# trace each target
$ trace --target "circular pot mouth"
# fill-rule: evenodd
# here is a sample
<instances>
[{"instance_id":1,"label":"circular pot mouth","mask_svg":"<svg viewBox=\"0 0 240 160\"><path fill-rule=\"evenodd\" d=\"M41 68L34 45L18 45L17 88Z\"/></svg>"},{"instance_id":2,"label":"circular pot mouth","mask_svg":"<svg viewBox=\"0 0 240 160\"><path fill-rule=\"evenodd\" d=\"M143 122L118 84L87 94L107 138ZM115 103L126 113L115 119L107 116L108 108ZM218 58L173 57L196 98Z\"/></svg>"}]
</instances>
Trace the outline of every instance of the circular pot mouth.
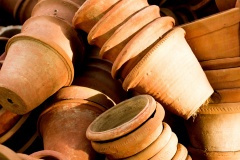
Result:
<instances>
[{"instance_id":1,"label":"circular pot mouth","mask_svg":"<svg viewBox=\"0 0 240 160\"><path fill-rule=\"evenodd\" d=\"M151 96L147 95L139 95L119 103L103 113L92 122L89 126L86 133L88 139L94 141L102 141L114 139L126 134L130 132L138 127L145 121L149 118L156 108L156 101Z\"/></svg>"},{"instance_id":2,"label":"circular pot mouth","mask_svg":"<svg viewBox=\"0 0 240 160\"><path fill-rule=\"evenodd\" d=\"M50 150L41 150L43 151L38 151L31 154L30 155L30 156L38 159L51 160L68 160L68 158L61 153L56 151Z\"/></svg>"}]
</instances>

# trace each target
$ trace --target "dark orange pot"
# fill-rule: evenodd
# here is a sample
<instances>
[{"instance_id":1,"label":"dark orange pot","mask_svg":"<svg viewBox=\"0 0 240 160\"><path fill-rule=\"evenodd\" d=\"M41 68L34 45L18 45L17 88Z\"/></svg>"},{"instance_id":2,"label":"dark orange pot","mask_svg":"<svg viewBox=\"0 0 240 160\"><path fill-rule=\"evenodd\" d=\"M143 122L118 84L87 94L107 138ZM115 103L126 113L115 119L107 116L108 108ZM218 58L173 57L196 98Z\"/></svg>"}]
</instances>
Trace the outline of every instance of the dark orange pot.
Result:
<instances>
[{"instance_id":1,"label":"dark orange pot","mask_svg":"<svg viewBox=\"0 0 240 160\"><path fill-rule=\"evenodd\" d=\"M38 121L38 125L39 131L43 139L44 147L45 150L52 150L57 151L61 153L69 159L74 160L84 159L95 160L97 153L92 149L90 141L86 137L86 130L90 123L106 109L96 103L85 100L81 100L73 99L71 100L64 100L54 103L47 108L40 116Z\"/></svg>"}]
</instances>

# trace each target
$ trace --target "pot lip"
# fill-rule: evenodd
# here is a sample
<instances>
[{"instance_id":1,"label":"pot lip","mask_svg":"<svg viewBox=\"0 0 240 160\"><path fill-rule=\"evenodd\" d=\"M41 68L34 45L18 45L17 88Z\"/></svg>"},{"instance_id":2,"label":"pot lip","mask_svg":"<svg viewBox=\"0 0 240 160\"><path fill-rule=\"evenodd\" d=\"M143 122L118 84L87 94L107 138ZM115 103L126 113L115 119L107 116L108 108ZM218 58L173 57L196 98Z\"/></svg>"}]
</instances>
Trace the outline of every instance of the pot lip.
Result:
<instances>
[{"instance_id":1,"label":"pot lip","mask_svg":"<svg viewBox=\"0 0 240 160\"><path fill-rule=\"evenodd\" d=\"M26 114L21 117L15 125L2 136L0 138L0 143L3 143L11 137L15 132L19 130L19 129L24 123L28 118L29 117L31 112L30 112Z\"/></svg>"},{"instance_id":2,"label":"pot lip","mask_svg":"<svg viewBox=\"0 0 240 160\"><path fill-rule=\"evenodd\" d=\"M63 50L63 49L56 44L51 42L52 41L43 40L33 37L23 34L25 33L21 33L14 36L9 39L6 45L6 49L5 51L7 54L9 47L10 49L11 44L20 40L25 40L37 42L42 44L46 47L48 48L60 58L65 65L67 70L68 70L68 79L65 84L65 86L67 86L71 85L72 82L74 77L74 70L73 65L70 59Z\"/></svg>"},{"instance_id":3,"label":"pot lip","mask_svg":"<svg viewBox=\"0 0 240 160\"><path fill-rule=\"evenodd\" d=\"M113 27L114 26L109 27L105 27L109 25L109 21L110 23L114 18L119 16L119 13L123 11L122 10L126 9L127 7L128 6L136 2L133 0L122 0L117 3L101 18L93 27L90 31L87 37L88 43L93 45L94 44L96 43L96 39L99 37L95 35L100 35L104 34L110 30L108 29L112 29ZM142 1L138 4L145 3L145 7L148 5L147 0L140 0ZM141 8L139 7L140 5L135 6L138 8L139 9L143 8L144 8L142 4L141 6L142 6ZM120 21L119 19L116 23L115 21L114 24L122 24L118 22ZM132 12L137 9L133 6L135 9L132 9L131 12L132 14ZM125 17L124 19L132 15L123 16ZM115 25L114 28L116 27ZM130 12L129 10L128 12ZM122 21L122 19L120 20Z\"/></svg>"},{"instance_id":4,"label":"pot lip","mask_svg":"<svg viewBox=\"0 0 240 160\"><path fill-rule=\"evenodd\" d=\"M98 104L103 106L105 108L109 108L117 104L115 104L115 103L110 97L103 93L99 91L88 87L75 85L71 85L71 86L64 87L59 90L55 95L54 98L53 96L54 101L68 100L72 99L73 100L78 99L82 99L90 101ZM64 96L64 92L68 90L73 90L78 91L78 93L84 92L85 94L72 94L68 94L68 97L66 97ZM102 98L100 100L93 97L96 95L101 95L101 97L105 97L103 98L106 100L102 101ZM91 92L90 94L88 93ZM86 92L87 94L86 96ZM63 93L63 97L62 95Z\"/></svg>"},{"instance_id":5,"label":"pot lip","mask_svg":"<svg viewBox=\"0 0 240 160\"><path fill-rule=\"evenodd\" d=\"M56 160L69 160L68 157L67 157L63 154L57 151L51 150L42 150L35 152L29 155L30 156L36 158L43 158L47 156L47 157L50 156L56 158L58 159Z\"/></svg>"},{"instance_id":6,"label":"pot lip","mask_svg":"<svg viewBox=\"0 0 240 160\"><path fill-rule=\"evenodd\" d=\"M130 132L138 127L152 115L156 108L156 102L152 96L148 95L140 95L136 96L121 102L106 111L102 114L97 117L89 126L87 129L86 134L87 138L92 141L102 141L109 140L121 137L121 136ZM134 100L139 98L147 100L145 105L138 114L133 116L130 120L119 125L113 128L103 131L93 131L92 128L97 125L98 125L98 123L101 119L106 120L106 116L107 116L107 118L109 113L113 113L117 114L120 112L116 113L114 112L115 110L120 108L122 110L126 111L128 110L124 109L126 103L132 102L136 102Z\"/></svg>"},{"instance_id":7,"label":"pot lip","mask_svg":"<svg viewBox=\"0 0 240 160\"><path fill-rule=\"evenodd\" d=\"M167 44L169 40L174 40L176 39L172 38L172 35L177 35L181 34L185 35L185 31L181 28L180 27L176 27L174 28L168 32L167 33L162 39L159 39L159 40L150 50L135 66L129 73L124 80L122 85L125 90L127 91L132 88L134 88L138 85L142 78L146 73L146 68L148 68L153 67L151 63L148 63L156 56L152 56L157 54L156 50L161 49L162 46L166 45L166 42ZM140 68L145 68L144 71L140 71Z\"/></svg>"},{"instance_id":8,"label":"pot lip","mask_svg":"<svg viewBox=\"0 0 240 160\"><path fill-rule=\"evenodd\" d=\"M219 12L209 16L199 19L196 20L179 26L180 27L182 27L187 33L185 38L188 40L188 39L197 38L206 34L212 33L212 32L220 30L225 28L239 23L240 21L240 8L236 7L225 11ZM208 26L210 25L208 24L219 24L217 25L212 25L210 29L209 26L207 29L201 28L201 30L199 30L199 26L201 26L204 24ZM234 17L236 18L233 18ZM222 23L223 22L225 23ZM196 32L197 31L199 32ZM192 34L189 34L190 33Z\"/></svg>"},{"instance_id":9,"label":"pot lip","mask_svg":"<svg viewBox=\"0 0 240 160\"><path fill-rule=\"evenodd\" d=\"M158 6L154 5L150 5L148 6L147 6L137 12L125 22L122 26L117 29L114 33L104 44L101 48L100 53L99 51L99 56L103 58L106 53L107 52L119 44L120 44L130 37L134 35L136 33L141 30L142 26L143 27L155 19L159 17L160 17L160 9ZM142 23L139 29L139 27L138 23L141 19L145 18L144 16L148 14L150 14L154 15L146 19L152 18L150 20L150 22L148 19L148 23L143 25ZM130 30L128 31L129 28L134 29L133 31ZM145 20L144 22L146 23ZM153 12L155 13L152 13Z\"/></svg>"},{"instance_id":10,"label":"pot lip","mask_svg":"<svg viewBox=\"0 0 240 160\"><path fill-rule=\"evenodd\" d=\"M165 17L159 17L155 19L146 25L132 38L122 50L119 54L119 55L114 62L112 68L111 73L113 78L117 78L119 74L119 72L123 66L123 65L127 63L128 60L135 56L136 56L136 52L134 52L135 48L134 50L135 43L139 43L139 40L143 40L144 42L144 36L146 36L146 31L153 32L155 32L155 30L150 28L157 25L159 29L160 28L164 27L167 25L171 23L173 27L175 22L175 20L171 17L167 16ZM164 33L161 32L159 36L160 37L162 37ZM147 45L146 48L148 47ZM137 54L139 54L138 52ZM127 53L129 54L126 54Z\"/></svg>"},{"instance_id":11,"label":"pot lip","mask_svg":"<svg viewBox=\"0 0 240 160\"><path fill-rule=\"evenodd\" d=\"M237 103L212 103L205 106L201 106L197 111L197 117L200 114L229 114L240 113L240 104L239 102Z\"/></svg>"},{"instance_id":12,"label":"pot lip","mask_svg":"<svg viewBox=\"0 0 240 160\"><path fill-rule=\"evenodd\" d=\"M102 111L103 112L107 111L105 110L107 109L102 106L98 104L97 103L82 99L76 99L72 100L72 99L70 100L65 100L59 101L55 103L53 103L47 106L45 110L42 111L38 118L37 123L37 130L40 136L42 135L41 128L41 123L40 123L43 117L48 114L57 110L65 110L70 109L76 107L76 106L67 107L66 109L63 105L60 104L67 104L71 103L80 104L87 104L87 105L96 107L97 109Z\"/></svg>"},{"instance_id":13,"label":"pot lip","mask_svg":"<svg viewBox=\"0 0 240 160\"><path fill-rule=\"evenodd\" d=\"M49 5L49 3L52 4L56 4L67 3L68 8L75 8L75 10L71 10L74 14L77 11L80 6L76 3L72 1L66 0L38 0L38 3L33 7L32 11L31 16L35 16L34 13L39 8L37 7L42 7L42 5L47 5L45 4ZM54 17L58 18L65 21L69 23L71 23L72 19L70 20L62 19L62 18L57 16L56 14ZM49 15L52 16L54 15Z\"/></svg>"}]
</instances>

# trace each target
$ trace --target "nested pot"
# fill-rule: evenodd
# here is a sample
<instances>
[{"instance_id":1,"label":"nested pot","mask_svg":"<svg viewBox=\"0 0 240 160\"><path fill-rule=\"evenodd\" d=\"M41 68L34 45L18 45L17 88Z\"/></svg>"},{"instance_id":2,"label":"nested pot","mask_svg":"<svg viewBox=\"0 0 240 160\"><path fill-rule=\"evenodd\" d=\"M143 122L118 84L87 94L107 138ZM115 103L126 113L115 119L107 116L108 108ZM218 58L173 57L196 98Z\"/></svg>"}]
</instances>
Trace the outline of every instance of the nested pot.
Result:
<instances>
[{"instance_id":1,"label":"nested pot","mask_svg":"<svg viewBox=\"0 0 240 160\"><path fill-rule=\"evenodd\" d=\"M99 1L97 0L86 0L77 11L74 16L72 22L73 26L86 32L89 33L90 31L97 22L120 0L110 0L112 1L106 0Z\"/></svg>"},{"instance_id":2,"label":"nested pot","mask_svg":"<svg viewBox=\"0 0 240 160\"><path fill-rule=\"evenodd\" d=\"M199 61L209 60L223 58L227 58L238 57L240 48L239 47L239 30L240 12L240 8L236 7L222 12L217 13L207 17L202 18L193 22L187 23L180 26L187 32L186 39L189 45L192 49L194 53Z\"/></svg>"},{"instance_id":3,"label":"nested pot","mask_svg":"<svg viewBox=\"0 0 240 160\"><path fill-rule=\"evenodd\" d=\"M123 88L128 91L129 89L133 89L140 93L146 93L151 95L167 109L173 113L186 119L190 118L199 108L202 105L206 102L213 92L213 90L209 82L200 65L189 46L184 37L186 32L181 28L177 27L176 28L167 33L163 38L157 41L154 45L142 59L134 66L126 77L123 82Z\"/></svg>"},{"instance_id":4,"label":"nested pot","mask_svg":"<svg viewBox=\"0 0 240 160\"><path fill-rule=\"evenodd\" d=\"M171 159L174 160L187 160L188 152L187 148L183 145L180 143L178 143L177 146L177 150L173 158Z\"/></svg>"},{"instance_id":5,"label":"nested pot","mask_svg":"<svg viewBox=\"0 0 240 160\"><path fill-rule=\"evenodd\" d=\"M90 31L87 37L88 41L89 44L94 45L95 45L101 48L103 45L113 34L125 21L135 14L136 14L136 12L149 5L147 1L148 0L137 0L139 1L131 0L122 0L114 6L97 22Z\"/></svg>"},{"instance_id":6,"label":"nested pot","mask_svg":"<svg viewBox=\"0 0 240 160\"><path fill-rule=\"evenodd\" d=\"M119 159L129 157L141 151L147 147L156 140L158 136L162 133L163 125L162 127L162 122L164 114L164 111L162 107L158 102L156 106L156 111L154 111L152 115L136 129L134 129L135 127L131 128L131 124L127 124L131 119L125 123L121 122L120 124L116 123L115 122L117 128L115 129L114 125L108 125L111 127L106 127L106 129L101 131L102 130L99 130L101 134L104 134L104 132L108 132L110 130L117 131L118 127L122 127L126 126L128 128L127 131L132 130L129 134L125 134L118 138L110 140L104 141L91 141L91 143L94 149L98 152L102 154L106 154L110 159ZM114 111L114 107L111 108L112 114ZM120 119L127 115L120 114L124 115L118 119ZM128 108L127 104L126 106L121 106ZM116 115L119 113L113 113ZM118 135L122 135L119 132ZM137 118L135 122L137 123ZM102 119L98 119L98 121L100 120ZM105 122L108 120L107 118ZM103 119L102 124L104 121Z\"/></svg>"},{"instance_id":7,"label":"nested pot","mask_svg":"<svg viewBox=\"0 0 240 160\"><path fill-rule=\"evenodd\" d=\"M42 113L39 118L38 122L38 126L39 132L43 139L44 147L45 150L52 150L57 151L61 153L69 159L74 160L84 159L88 159L95 160L97 153L92 149L90 141L86 137L86 132L87 128L92 121L103 112L107 110L100 105L96 103L81 99L73 99L71 100L63 100L52 104L46 109Z\"/></svg>"},{"instance_id":8,"label":"nested pot","mask_svg":"<svg viewBox=\"0 0 240 160\"><path fill-rule=\"evenodd\" d=\"M112 62L114 62L116 58L121 51L128 42L132 39L134 35L146 25L155 19L159 17L160 17L160 9L158 6L154 5L150 5L140 10L127 20L122 26L117 29L114 33L103 45L99 54L101 58L106 59Z\"/></svg>"},{"instance_id":9,"label":"nested pot","mask_svg":"<svg viewBox=\"0 0 240 160\"><path fill-rule=\"evenodd\" d=\"M140 160L144 160L149 159L155 155L166 146L166 145L169 141L171 137L172 133L171 127L167 124L168 123L163 122L163 128L162 133L158 136L156 140L143 150L132 156L125 158L127 160L136 160L136 159Z\"/></svg>"},{"instance_id":10,"label":"nested pot","mask_svg":"<svg viewBox=\"0 0 240 160\"><path fill-rule=\"evenodd\" d=\"M240 71L240 67L235 67L233 68L228 68L212 70L206 70L204 71L212 87L216 90L220 89L224 89L239 88L240 86L240 77L239 75Z\"/></svg>"},{"instance_id":11,"label":"nested pot","mask_svg":"<svg viewBox=\"0 0 240 160\"><path fill-rule=\"evenodd\" d=\"M188 148L189 154L190 154L193 160L236 160L240 158L240 151L209 151L195 148L191 146L189 147Z\"/></svg>"},{"instance_id":12,"label":"nested pot","mask_svg":"<svg viewBox=\"0 0 240 160\"><path fill-rule=\"evenodd\" d=\"M72 25L72 20L75 14L80 6L72 1L70 0L41 0L35 5L32 11L31 16L35 16L46 15L55 17L65 21Z\"/></svg>"},{"instance_id":13,"label":"nested pot","mask_svg":"<svg viewBox=\"0 0 240 160\"><path fill-rule=\"evenodd\" d=\"M186 121L186 125L190 141L192 146L199 149L210 151L228 152L240 150L240 142L239 129L240 131L239 122L240 124L239 102L235 103L228 103L210 104L207 106L201 107L198 111L197 115L193 120L192 118Z\"/></svg>"},{"instance_id":14,"label":"nested pot","mask_svg":"<svg viewBox=\"0 0 240 160\"><path fill-rule=\"evenodd\" d=\"M158 39L164 35L167 32L173 28L175 22L173 18L171 17L158 17L145 26L139 31L131 39L124 47L121 51L116 58L116 59L113 64L111 74L112 72L112 77L117 78L124 79L134 66L139 62L141 58L147 54L147 53Z\"/></svg>"},{"instance_id":15,"label":"nested pot","mask_svg":"<svg viewBox=\"0 0 240 160\"><path fill-rule=\"evenodd\" d=\"M204 71L205 70L215 70L220 69L233 68L240 67L240 57L234 57L232 58L228 58L214 59L210 60L202 61L200 63Z\"/></svg>"}]
</instances>

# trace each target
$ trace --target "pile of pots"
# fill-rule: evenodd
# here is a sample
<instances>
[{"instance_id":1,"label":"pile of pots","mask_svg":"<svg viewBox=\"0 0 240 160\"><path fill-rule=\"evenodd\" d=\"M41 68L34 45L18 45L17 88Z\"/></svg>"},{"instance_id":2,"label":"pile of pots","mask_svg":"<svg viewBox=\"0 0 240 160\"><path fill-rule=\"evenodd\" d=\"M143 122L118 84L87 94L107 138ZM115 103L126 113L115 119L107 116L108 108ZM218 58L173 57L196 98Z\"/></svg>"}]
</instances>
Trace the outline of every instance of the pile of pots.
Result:
<instances>
[{"instance_id":1,"label":"pile of pots","mask_svg":"<svg viewBox=\"0 0 240 160\"><path fill-rule=\"evenodd\" d=\"M15 19L20 26L0 27L0 65L0 159L13 160L35 160L39 159L52 160L110 160L121 159L144 160L148 159L177 160L221 160L232 160L239 159L240 147L239 124L239 98L238 73L240 48L239 43L240 4L239 0L226 1L214 0L158 0L114 0L110 1L84 0L17 0L13 1L1 0L0 6ZM186 133L180 136L178 131L186 128ZM174 115L181 120L177 124ZM181 136L188 140L183 143Z\"/></svg>"}]
</instances>

